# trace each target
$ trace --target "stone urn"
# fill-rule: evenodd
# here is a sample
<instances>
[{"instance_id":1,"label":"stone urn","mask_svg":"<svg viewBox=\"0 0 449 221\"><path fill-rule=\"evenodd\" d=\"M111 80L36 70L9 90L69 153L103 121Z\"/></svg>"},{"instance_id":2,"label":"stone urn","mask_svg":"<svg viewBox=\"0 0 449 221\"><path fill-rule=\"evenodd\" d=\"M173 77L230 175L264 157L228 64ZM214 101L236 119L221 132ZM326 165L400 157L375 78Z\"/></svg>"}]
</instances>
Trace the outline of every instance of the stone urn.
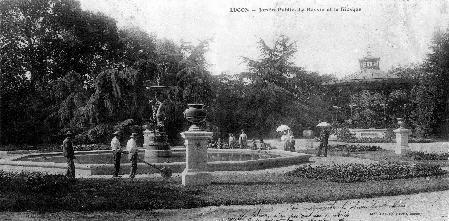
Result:
<instances>
[{"instance_id":1,"label":"stone urn","mask_svg":"<svg viewBox=\"0 0 449 221\"><path fill-rule=\"evenodd\" d=\"M188 104L188 108L184 111L184 117L185 117L187 121L191 122L193 124L189 129L189 131L197 131L201 129L198 126L199 123L203 122L206 118L206 113L204 109L203 110L204 104Z\"/></svg>"},{"instance_id":2,"label":"stone urn","mask_svg":"<svg viewBox=\"0 0 449 221\"><path fill-rule=\"evenodd\" d=\"M405 124L403 118L397 118L398 124L400 128L404 128Z\"/></svg>"}]
</instances>

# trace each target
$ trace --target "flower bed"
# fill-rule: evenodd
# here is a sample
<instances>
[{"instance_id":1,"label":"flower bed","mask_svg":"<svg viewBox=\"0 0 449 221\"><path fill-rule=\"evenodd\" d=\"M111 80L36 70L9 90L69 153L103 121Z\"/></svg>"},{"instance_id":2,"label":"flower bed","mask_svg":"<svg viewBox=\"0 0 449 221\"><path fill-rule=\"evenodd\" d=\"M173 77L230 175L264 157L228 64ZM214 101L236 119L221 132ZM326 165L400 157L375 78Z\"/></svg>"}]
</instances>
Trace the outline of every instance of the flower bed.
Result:
<instances>
[{"instance_id":1,"label":"flower bed","mask_svg":"<svg viewBox=\"0 0 449 221\"><path fill-rule=\"evenodd\" d=\"M447 171L442 170L440 166L427 164L411 164L389 163L363 164L352 163L348 164L320 165L315 166L307 165L301 166L290 172L286 173L286 175L313 179L327 180L327 181L348 183L357 182L362 182L370 180L387 180L418 177L437 176L445 174Z\"/></svg>"},{"instance_id":2,"label":"flower bed","mask_svg":"<svg viewBox=\"0 0 449 221\"><path fill-rule=\"evenodd\" d=\"M449 156L449 153L429 153L414 151L410 152L408 152L406 156L409 157L414 158L412 159L420 161L427 160L448 160Z\"/></svg>"},{"instance_id":3,"label":"flower bed","mask_svg":"<svg viewBox=\"0 0 449 221\"><path fill-rule=\"evenodd\" d=\"M328 150L331 151L344 151L355 152L372 151L377 151L383 149L379 146L369 145L350 145L344 144L346 145L328 145Z\"/></svg>"},{"instance_id":4,"label":"flower bed","mask_svg":"<svg viewBox=\"0 0 449 221\"><path fill-rule=\"evenodd\" d=\"M353 138L349 139L341 140L341 141L349 143L393 143L397 141L395 139L387 138ZM435 141L431 139L419 138L415 138L411 137L410 139L409 137L409 143L430 143Z\"/></svg>"}]
</instances>

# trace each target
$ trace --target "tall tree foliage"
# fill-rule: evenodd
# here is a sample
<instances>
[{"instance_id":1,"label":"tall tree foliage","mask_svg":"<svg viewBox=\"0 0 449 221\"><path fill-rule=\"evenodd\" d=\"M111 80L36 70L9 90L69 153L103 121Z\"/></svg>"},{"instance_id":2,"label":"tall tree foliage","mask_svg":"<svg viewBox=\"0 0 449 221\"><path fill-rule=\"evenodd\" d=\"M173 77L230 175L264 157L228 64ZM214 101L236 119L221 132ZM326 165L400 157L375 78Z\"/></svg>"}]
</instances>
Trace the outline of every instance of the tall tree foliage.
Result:
<instances>
[{"instance_id":1,"label":"tall tree foliage","mask_svg":"<svg viewBox=\"0 0 449 221\"><path fill-rule=\"evenodd\" d=\"M435 129L433 133L446 134L449 132L449 121L447 117L449 113L449 87L448 89L449 81L449 28L444 31L437 31L434 35L431 47L431 53L429 53L424 63L424 68L422 72L421 80L422 84L421 85L425 92L423 93L424 97L432 98L435 103L430 107L434 108L433 113L433 123L431 127Z\"/></svg>"},{"instance_id":2,"label":"tall tree foliage","mask_svg":"<svg viewBox=\"0 0 449 221\"><path fill-rule=\"evenodd\" d=\"M235 132L239 129L245 129L251 136L266 136L274 135L276 127L280 124L288 124L297 132L314 125L323 114L321 106L324 104L320 98L322 77L314 73L307 72L293 64L294 55L297 51L295 43L285 36L278 36L271 47L264 40L259 40L258 47L260 51L260 59L242 58L247 63L249 71L230 77L224 75L218 76L218 82L223 86L216 86L217 90L216 106L214 109L216 125L220 126L222 132Z\"/></svg>"},{"instance_id":3,"label":"tall tree foliage","mask_svg":"<svg viewBox=\"0 0 449 221\"><path fill-rule=\"evenodd\" d=\"M142 119L146 106L143 81L151 78L155 70L155 44L153 38L138 30L132 29L118 30L114 20L101 14L82 11L77 1L67 0L39 0L35 1L21 0L0 1L0 13L2 24L0 28L1 64L1 141L5 143L14 142L36 143L55 136L64 128L86 130L98 124L111 123L128 118Z\"/></svg>"}]
</instances>

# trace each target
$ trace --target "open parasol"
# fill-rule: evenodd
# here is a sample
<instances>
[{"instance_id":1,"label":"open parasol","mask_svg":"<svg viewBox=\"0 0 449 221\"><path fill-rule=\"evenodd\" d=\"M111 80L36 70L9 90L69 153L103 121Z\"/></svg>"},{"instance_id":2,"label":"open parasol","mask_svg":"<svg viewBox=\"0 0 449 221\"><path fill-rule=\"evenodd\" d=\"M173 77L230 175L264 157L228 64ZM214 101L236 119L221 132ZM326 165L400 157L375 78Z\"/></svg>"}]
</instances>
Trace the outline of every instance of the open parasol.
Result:
<instances>
[{"instance_id":1,"label":"open parasol","mask_svg":"<svg viewBox=\"0 0 449 221\"><path fill-rule=\"evenodd\" d=\"M316 126L319 127L330 127L331 125L329 123L325 122L321 122Z\"/></svg>"},{"instance_id":2,"label":"open parasol","mask_svg":"<svg viewBox=\"0 0 449 221\"><path fill-rule=\"evenodd\" d=\"M290 130L290 127L286 125L281 125L275 130L278 132L287 131L285 130Z\"/></svg>"}]
</instances>

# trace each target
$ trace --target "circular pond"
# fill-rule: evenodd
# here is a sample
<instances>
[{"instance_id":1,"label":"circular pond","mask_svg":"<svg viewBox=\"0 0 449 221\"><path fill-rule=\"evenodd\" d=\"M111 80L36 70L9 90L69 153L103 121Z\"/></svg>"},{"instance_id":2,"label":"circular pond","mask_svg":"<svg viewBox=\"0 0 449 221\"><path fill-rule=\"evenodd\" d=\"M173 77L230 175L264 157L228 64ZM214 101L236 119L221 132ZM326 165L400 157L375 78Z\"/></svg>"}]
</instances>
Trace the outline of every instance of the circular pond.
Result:
<instances>
[{"instance_id":1,"label":"circular pond","mask_svg":"<svg viewBox=\"0 0 449 221\"><path fill-rule=\"evenodd\" d=\"M243 149L208 149L208 154L207 171L246 171L288 166L308 162L311 155L280 150L267 150L262 151ZM66 161L61 152L54 152L50 153L44 153L16 154L0 159L0 164L4 170L21 171L37 171L64 174L67 167ZM75 154L77 158L75 161L76 173L83 176L96 175L112 175L114 168L112 151L108 150L99 150L95 151L76 151ZM174 173L180 173L186 168L185 159L185 148L172 148L172 157L163 157L152 159L150 163L159 166L165 166L171 168ZM138 165L137 173L144 174L159 172L153 167L141 162ZM121 165L121 173L129 173L130 169L130 164L127 154L122 154ZM144 160L144 152L142 148L139 152L139 159Z\"/></svg>"},{"instance_id":2,"label":"circular pond","mask_svg":"<svg viewBox=\"0 0 449 221\"><path fill-rule=\"evenodd\" d=\"M266 152L208 152L208 162L219 161L240 161L257 160L271 158L280 157L280 155ZM91 153L77 154L75 162L79 164L113 164L114 160L112 154L103 152L104 153ZM47 162L62 163L66 163L66 158L61 155L30 155L15 159L15 161ZM174 151L170 157L163 157L155 158L154 161L148 163L164 163L181 162L185 162L185 152ZM121 163L129 163L128 155L124 153L121 158ZM144 153L139 151L139 159L144 161Z\"/></svg>"}]
</instances>

